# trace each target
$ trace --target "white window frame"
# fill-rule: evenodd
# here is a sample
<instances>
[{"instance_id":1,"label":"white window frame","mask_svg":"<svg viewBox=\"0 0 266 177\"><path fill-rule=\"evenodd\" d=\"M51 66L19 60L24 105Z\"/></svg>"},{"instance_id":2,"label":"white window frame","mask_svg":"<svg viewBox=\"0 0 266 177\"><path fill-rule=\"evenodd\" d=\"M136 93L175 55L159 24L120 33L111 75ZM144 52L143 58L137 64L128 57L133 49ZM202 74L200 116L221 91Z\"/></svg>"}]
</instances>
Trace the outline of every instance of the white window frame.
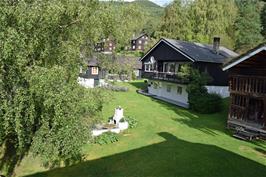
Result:
<instances>
[{"instance_id":1,"label":"white window frame","mask_svg":"<svg viewBox=\"0 0 266 177\"><path fill-rule=\"evenodd\" d=\"M135 49L135 45L134 46L133 44L132 49Z\"/></svg>"},{"instance_id":2,"label":"white window frame","mask_svg":"<svg viewBox=\"0 0 266 177\"><path fill-rule=\"evenodd\" d=\"M139 44L142 44L142 40L139 40Z\"/></svg>"},{"instance_id":3,"label":"white window frame","mask_svg":"<svg viewBox=\"0 0 266 177\"><path fill-rule=\"evenodd\" d=\"M91 74L94 75L98 75L99 71L98 72L98 67L92 67L91 70Z\"/></svg>"},{"instance_id":4,"label":"white window frame","mask_svg":"<svg viewBox=\"0 0 266 177\"><path fill-rule=\"evenodd\" d=\"M141 50L142 48L142 46L138 46L138 49Z\"/></svg>"}]
</instances>

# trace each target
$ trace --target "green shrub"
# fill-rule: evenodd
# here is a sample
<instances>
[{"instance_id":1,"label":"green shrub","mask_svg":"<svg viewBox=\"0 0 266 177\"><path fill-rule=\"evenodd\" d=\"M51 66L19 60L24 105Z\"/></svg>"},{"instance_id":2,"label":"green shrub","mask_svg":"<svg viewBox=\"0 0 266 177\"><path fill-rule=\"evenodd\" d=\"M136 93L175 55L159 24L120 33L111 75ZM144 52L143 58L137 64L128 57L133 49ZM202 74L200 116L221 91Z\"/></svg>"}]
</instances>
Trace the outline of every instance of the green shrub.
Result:
<instances>
[{"instance_id":1,"label":"green shrub","mask_svg":"<svg viewBox=\"0 0 266 177\"><path fill-rule=\"evenodd\" d=\"M99 144L101 145L114 143L118 141L119 139L118 140L118 135L115 133L109 132L105 132L107 133L104 133L101 135L94 138L94 142L95 144Z\"/></svg>"},{"instance_id":2,"label":"green shrub","mask_svg":"<svg viewBox=\"0 0 266 177\"><path fill-rule=\"evenodd\" d=\"M129 90L128 87L118 86L109 84L107 85L101 87L101 88L113 91L120 92L127 92Z\"/></svg>"},{"instance_id":3,"label":"green shrub","mask_svg":"<svg viewBox=\"0 0 266 177\"><path fill-rule=\"evenodd\" d=\"M197 95L193 95L191 99L190 100L190 108L194 111L201 113L214 113L220 111L221 111L222 107L222 99L220 95L214 93L208 94L210 93L203 93L205 94Z\"/></svg>"},{"instance_id":4,"label":"green shrub","mask_svg":"<svg viewBox=\"0 0 266 177\"><path fill-rule=\"evenodd\" d=\"M125 118L125 119L128 123L129 124L129 128L135 128L137 126L138 122L135 118L129 117Z\"/></svg>"}]
</instances>

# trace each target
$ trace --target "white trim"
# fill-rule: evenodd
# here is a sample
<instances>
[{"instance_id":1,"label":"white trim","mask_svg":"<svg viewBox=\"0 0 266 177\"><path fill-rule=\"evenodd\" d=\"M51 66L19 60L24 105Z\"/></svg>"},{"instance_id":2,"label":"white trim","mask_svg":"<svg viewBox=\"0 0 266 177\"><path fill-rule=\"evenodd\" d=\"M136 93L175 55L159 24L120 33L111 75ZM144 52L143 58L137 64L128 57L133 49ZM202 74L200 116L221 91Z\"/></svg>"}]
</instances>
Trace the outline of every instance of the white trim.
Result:
<instances>
[{"instance_id":1,"label":"white trim","mask_svg":"<svg viewBox=\"0 0 266 177\"><path fill-rule=\"evenodd\" d=\"M224 68L221 69L224 71L225 71L238 64L246 60L255 55L264 50L266 50L266 46L262 46L262 47L244 56L240 58L234 62L230 64L229 65L224 67Z\"/></svg>"},{"instance_id":2,"label":"white trim","mask_svg":"<svg viewBox=\"0 0 266 177\"><path fill-rule=\"evenodd\" d=\"M140 61L144 59L150 52L162 42L166 43L166 44L175 50L180 53L187 58L193 62L195 61L195 60L183 52L172 45L166 40L162 38L163 39L161 39L146 53L141 59L140 57Z\"/></svg>"}]
</instances>

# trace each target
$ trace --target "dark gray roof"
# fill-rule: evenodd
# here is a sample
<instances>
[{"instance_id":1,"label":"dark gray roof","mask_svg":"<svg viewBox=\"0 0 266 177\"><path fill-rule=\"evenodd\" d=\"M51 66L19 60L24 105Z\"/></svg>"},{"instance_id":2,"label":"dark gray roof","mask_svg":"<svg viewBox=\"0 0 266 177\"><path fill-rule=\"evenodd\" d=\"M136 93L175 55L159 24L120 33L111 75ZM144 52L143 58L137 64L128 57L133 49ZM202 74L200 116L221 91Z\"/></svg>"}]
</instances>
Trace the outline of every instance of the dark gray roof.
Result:
<instances>
[{"instance_id":1,"label":"dark gray roof","mask_svg":"<svg viewBox=\"0 0 266 177\"><path fill-rule=\"evenodd\" d=\"M89 66L98 66L98 62L96 57L94 55L90 60L89 58L88 65Z\"/></svg>"},{"instance_id":2,"label":"dark gray roof","mask_svg":"<svg viewBox=\"0 0 266 177\"><path fill-rule=\"evenodd\" d=\"M136 40L140 38L145 35L148 35L144 33L143 33L141 34L140 34L132 38L131 40Z\"/></svg>"},{"instance_id":3,"label":"dark gray roof","mask_svg":"<svg viewBox=\"0 0 266 177\"><path fill-rule=\"evenodd\" d=\"M142 69L142 64L139 60L139 57L135 57L123 56L117 56L116 59L116 63L117 61L120 65L121 63L121 67L128 65L130 65L135 69Z\"/></svg>"},{"instance_id":4,"label":"dark gray roof","mask_svg":"<svg viewBox=\"0 0 266 177\"><path fill-rule=\"evenodd\" d=\"M222 46L220 46L218 54L213 51L213 46L211 45L203 44L199 43L182 41L178 40L162 38L161 40L170 45L177 50L182 52L191 58L195 61L205 62L218 63L224 63L226 59L231 58L237 57L239 55L238 54L229 49L226 48Z\"/></svg>"}]
</instances>

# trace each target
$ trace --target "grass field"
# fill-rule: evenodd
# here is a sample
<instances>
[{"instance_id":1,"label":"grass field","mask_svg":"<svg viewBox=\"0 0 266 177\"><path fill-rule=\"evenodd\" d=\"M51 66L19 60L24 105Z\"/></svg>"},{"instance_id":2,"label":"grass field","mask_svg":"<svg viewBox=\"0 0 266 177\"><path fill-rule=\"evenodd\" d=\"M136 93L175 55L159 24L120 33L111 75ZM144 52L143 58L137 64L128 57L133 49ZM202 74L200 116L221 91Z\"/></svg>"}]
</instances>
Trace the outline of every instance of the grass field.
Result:
<instances>
[{"instance_id":1,"label":"grass field","mask_svg":"<svg viewBox=\"0 0 266 177\"><path fill-rule=\"evenodd\" d=\"M17 176L42 177L199 177L266 177L266 143L261 141L251 142L240 141L232 137L230 133L226 128L227 106L225 105L225 111L216 114L206 115L196 114L187 110L156 100L137 94L135 90L143 85L141 82L134 82L126 85L131 88L129 92L118 92L114 93L112 101L105 105L103 115L107 118L112 116L115 107L119 105L124 108L124 114L138 119L138 126L134 129L129 130L120 135L119 142L107 145L88 145L84 147L84 152L87 157L87 161L78 164L70 167L61 168L45 171L45 169L39 165L38 159L26 158L16 172Z\"/></svg>"}]
</instances>

